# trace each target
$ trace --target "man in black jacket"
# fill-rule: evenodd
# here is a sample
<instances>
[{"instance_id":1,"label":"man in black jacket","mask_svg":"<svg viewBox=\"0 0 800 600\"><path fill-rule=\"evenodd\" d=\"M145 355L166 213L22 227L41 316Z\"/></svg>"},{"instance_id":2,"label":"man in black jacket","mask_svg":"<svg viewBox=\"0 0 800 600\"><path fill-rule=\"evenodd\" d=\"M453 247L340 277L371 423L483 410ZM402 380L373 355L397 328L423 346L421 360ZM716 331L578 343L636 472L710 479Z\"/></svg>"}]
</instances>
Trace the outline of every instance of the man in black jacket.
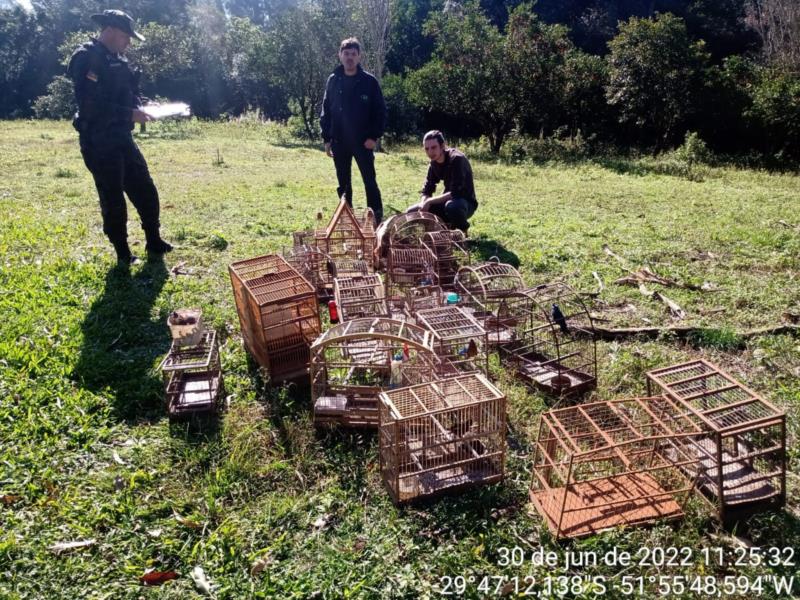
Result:
<instances>
[{"instance_id":1,"label":"man in black jacket","mask_svg":"<svg viewBox=\"0 0 800 600\"><path fill-rule=\"evenodd\" d=\"M374 149L384 130L386 109L380 85L373 75L363 70L360 64L360 42L355 38L348 38L341 43L339 54L341 65L337 67L327 80L320 122L326 153L333 158L338 181L337 193L340 199L343 194L352 208L351 164L354 157L362 176L368 205L373 210L377 224L382 220L383 210L380 191L377 184L374 163Z\"/></svg>"},{"instance_id":2,"label":"man in black jacket","mask_svg":"<svg viewBox=\"0 0 800 600\"><path fill-rule=\"evenodd\" d=\"M423 139L424 148L430 162L425 181L421 193L420 202L409 208L407 212L418 210L429 212L437 215L451 227L459 229L466 234L469 228L468 220L476 211L478 204L475 193L473 177L471 166L465 155L454 148L446 147L442 131L433 130L426 133ZM438 196L433 196L439 181L444 182L444 193Z\"/></svg>"},{"instance_id":3,"label":"man in black jacket","mask_svg":"<svg viewBox=\"0 0 800 600\"><path fill-rule=\"evenodd\" d=\"M79 134L80 147L85 164L93 176L99 197L104 230L115 249L119 265L125 266L135 261L127 242L127 212L125 198L126 193L139 214L146 239L146 251L151 255L159 256L172 250L172 246L161 238L160 231L158 193L149 172L147 163L133 140L132 132L135 123L144 123L153 119L140 109L138 94L138 74L130 69L124 54L134 36L140 40L145 39L133 29L133 18L120 10L106 10L91 17L101 28L99 37L82 45L72 55L67 72L74 83L78 110L73 123Z\"/></svg>"}]
</instances>

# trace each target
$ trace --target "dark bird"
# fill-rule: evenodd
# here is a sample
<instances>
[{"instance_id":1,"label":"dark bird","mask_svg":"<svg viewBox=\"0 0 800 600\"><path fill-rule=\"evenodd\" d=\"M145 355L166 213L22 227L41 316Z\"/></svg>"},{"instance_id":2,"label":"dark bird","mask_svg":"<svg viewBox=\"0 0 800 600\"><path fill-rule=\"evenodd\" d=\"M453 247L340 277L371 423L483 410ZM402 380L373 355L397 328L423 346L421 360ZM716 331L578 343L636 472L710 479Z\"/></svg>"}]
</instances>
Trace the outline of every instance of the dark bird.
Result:
<instances>
[{"instance_id":1,"label":"dark bird","mask_svg":"<svg viewBox=\"0 0 800 600\"><path fill-rule=\"evenodd\" d=\"M552 307L551 314L552 319L560 328L563 333L568 334L569 330L565 316L557 305L553 303Z\"/></svg>"}]
</instances>

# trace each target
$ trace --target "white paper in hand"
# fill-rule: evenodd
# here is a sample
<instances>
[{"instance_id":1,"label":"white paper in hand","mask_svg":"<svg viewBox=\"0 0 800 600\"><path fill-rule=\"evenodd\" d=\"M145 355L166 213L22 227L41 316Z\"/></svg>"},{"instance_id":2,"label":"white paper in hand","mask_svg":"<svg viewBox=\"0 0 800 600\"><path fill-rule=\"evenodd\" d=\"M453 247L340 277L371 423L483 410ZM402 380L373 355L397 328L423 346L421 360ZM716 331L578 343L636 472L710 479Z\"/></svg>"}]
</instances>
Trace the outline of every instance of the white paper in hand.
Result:
<instances>
[{"instance_id":1,"label":"white paper in hand","mask_svg":"<svg viewBox=\"0 0 800 600\"><path fill-rule=\"evenodd\" d=\"M188 104L181 102L173 102L162 104L154 103L145 105L140 109L154 119L161 119L169 117L188 117L192 115Z\"/></svg>"}]
</instances>

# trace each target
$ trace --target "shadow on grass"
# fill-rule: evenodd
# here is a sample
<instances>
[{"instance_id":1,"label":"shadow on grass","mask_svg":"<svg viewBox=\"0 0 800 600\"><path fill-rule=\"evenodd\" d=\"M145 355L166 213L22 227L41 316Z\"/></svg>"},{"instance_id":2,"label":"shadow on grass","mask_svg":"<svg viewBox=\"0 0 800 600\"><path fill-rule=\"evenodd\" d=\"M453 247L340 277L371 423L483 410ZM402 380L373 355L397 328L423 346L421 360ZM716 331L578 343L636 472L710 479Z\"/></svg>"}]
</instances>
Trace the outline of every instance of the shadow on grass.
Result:
<instances>
[{"instance_id":1,"label":"shadow on grass","mask_svg":"<svg viewBox=\"0 0 800 600\"><path fill-rule=\"evenodd\" d=\"M113 403L113 415L120 420L134 421L143 417L152 418L164 414L162 381L154 369L154 361L168 350L170 342L164 318L152 319L151 310L167 279L168 273L163 260L146 262L137 273L131 274L117 267L107 272L104 291L93 303L81 327L83 334L83 344L72 377L82 387L108 396Z\"/></svg>"},{"instance_id":2,"label":"shadow on grass","mask_svg":"<svg viewBox=\"0 0 800 600\"><path fill-rule=\"evenodd\" d=\"M473 238L470 242L470 248L472 255L473 262L477 263L487 261L496 256L501 262L509 264L516 268L520 267L520 261L517 255L499 242L495 240L488 239L485 234L481 234L477 238Z\"/></svg>"}]
</instances>

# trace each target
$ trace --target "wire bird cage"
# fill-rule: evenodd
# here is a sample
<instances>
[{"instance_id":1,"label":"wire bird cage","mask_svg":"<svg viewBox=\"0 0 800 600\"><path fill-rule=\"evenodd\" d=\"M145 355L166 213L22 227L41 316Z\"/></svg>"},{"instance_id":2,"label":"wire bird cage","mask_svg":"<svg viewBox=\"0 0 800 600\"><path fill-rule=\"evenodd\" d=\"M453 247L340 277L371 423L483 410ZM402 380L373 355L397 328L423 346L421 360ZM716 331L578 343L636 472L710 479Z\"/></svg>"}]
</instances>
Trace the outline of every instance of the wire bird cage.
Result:
<instances>
[{"instance_id":1,"label":"wire bird cage","mask_svg":"<svg viewBox=\"0 0 800 600\"><path fill-rule=\"evenodd\" d=\"M433 343L437 355L449 362L461 372L480 371L487 373L488 367L488 346L485 329L466 311L461 307L449 305L438 308L421 310L416 313L416 323L433 334Z\"/></svg>"},{"instance_id":2,"label":"wire bird cage","mask_svg":"<svg viewBox=\"0 0 800 600\"><path fill-rule=\"evenodd\" d=\"M377 262L376 266L383 268L387 266L388 251L390 247L401 248L421 248L424 234L430 232L447 230L445 223L437 216L427 212L415 211L409 213L402 213L391 216L380 225L376 233L376 245L375 256Z\"/></svg>"},{"instance_id":3,"label":"wire bird cage","mask_svg":"<svg viewBox=\"0 0 800 600\"><path fill-rule=\"evenodd\" d=\"M697 487L715 508L721 521L728 522L739 520L754 513L783 506L786 500L786 414L713 364L702 359L647 372L648 389L656 386L685 406L702 420L705 432L694 444L693 450L702 465Z\"/></svg>"},{"instance_id":4,"label":"wire bird cage","mask_svg":"<svg viewBox=\"0 0 800 600\"><path fill-rule=\"evenodd\" d=\"M459 230L425 232L422 238L422 245L430 250L434 258L434 262L440 287L449 289L453 288L455 277L460 267L470 264L470 254L466 238L463 232Z\"/></svg>"},{"instance_id":5,"label":"wire bird cage","mask_svg":"<svg viewBox=\"0 0 800 600\"><path fill-rule=\"evenodd\" d=\"M597 402L548 411L541 415L534 452L530 499L556 538L570 538L591 535L610 527L645 524L664 519L675 519L683 516L682 506L693 490L695 480L689 473L697 473L699 461L690 444L702 431L695 418L672 399L662 396Z\"/></svg>"},{"instance_id":6,"label":"wire bird cage","mask_svg":"<svg viewBox=\"0 0 800 600\"><path fill-rule=\"evenodd\" d=\"M311 348L311 383L314 406L314 420L316 424L331 423L354 427L378 427L378 395L382 390L425 382L454 373L452 367L437 358L432 345L433 336L424 329L403 321L377 317L352 319L331 328L316 340Z\"/></svg>"},{"instance_id":7,"label":"wire bird cage","mask_svg":"<svg viewBox=\"0 0 800 600\"><path fill-rule=\"evenodd\" d=\"M406 291L405 302L403 309L403 314L406 318L415 319L418 312L422 310L443 307L445 304L445 296L443 290L438 286L424 286L410 288Z\"/></svg>"},{"instance_id":8,"label":"wire bird cage","mask_svg":"<svg viewBox=\"0 0 800 600\"><path fill-rule=\"evenodd\" d=\"M338 278L334 279L334 294L339 313L339 319L343 322L356 318L367 317L389 317L389 312L383 282L379 274L352 277Z\"/></svg>"},{"instance_id":9,"label":"wire bird cage","mask_svg":"<svg viewBox=\"0 0 800 600\"><path fill-rule=\"evenodd\" d=\"M315 289L283 257L276 255L268 255L234 263L228 266L245 347L260 365L268 370L273 381L280 381L297 378L307 373L310 343L322 332Z\"/></svg>"},{"instance_id":10,"label":"wire bird cage","mask_svg":"<svg viewBox=\"0 0 800 600\"><path fill-rule=\"evenodd\" d=\"M413 288L438 285L438 278L435 265L435 258L431 251L424 247L416 248L404 248L392 247L388 250L386 277L387 296L392 308L402 309L405 302L406 294Z\"/></svg>"},{"instance_id":11,"label":"wire bird cage","mask_svg":"<svg viewBox=\"0 0 800 600\"><path fill-rule=\"evenodd\" d=\"M498 309L504 299L523 289L525 285L519 272L511 265L492 260L476 265L464 265L458 271L453 282L454 288L461 298L461 303L470 310L487 331L489 343L495 345L511 340L512 330L507 325L497 318Z\"/></svg>"},{"instance_id":12,"label":"wire bird cage","mask_svg":"<svg viewBox=\"0 0 800 600\"><path fill-rule=\"evenodd\" d=\"M578 294L568 285L558 282L539 286L501 300L497 309L497 323L513 328L510 341L499 346L501 361L513 370L518 377L529 385L540 389L546 393L560 397L578 396L597 387L597 340L594 325L588 309Z\"/></svg>"},{"instance_id":13,"label":"wire bird cage","mask_svg":"<svg viewBox=\"0 0 800 600\"><path fill-rule=\"evenodd\" d=\"M364 261L371 272L373 269L373 255L376 239L374 225L374 215L368 208L362 216L358 217L343 198L326 228L315 230L314 243L317 248L324 253L335 263L342 261Z\"/></svg>"},{"instance_id":14,"label":"wire bird cage","mask_svg":"<svg viewBox=\"0 0 800 600\"><path fill-rule=\"evenodd\" d=\"M445 492L501 481L504 475L506 420L506 400L504 395L480 374L469 374L380 393L379 439L381 474L394 503L399 504Z\"/></svg>"},{"instance_id":15,"label":"wire bird cage","mask_svg":"<svg viewBox=\"0 0 800 600\"><path fill-rule=\"evenodd\" d=\"M179 340L173 341L171 348L159 367L164 378L167 409L171 419L201 413L214 413L218 410L223 388L223 383L216 332L207 330L202 333L197 344L185 345Z\"/></svg>"}]
</instances>

